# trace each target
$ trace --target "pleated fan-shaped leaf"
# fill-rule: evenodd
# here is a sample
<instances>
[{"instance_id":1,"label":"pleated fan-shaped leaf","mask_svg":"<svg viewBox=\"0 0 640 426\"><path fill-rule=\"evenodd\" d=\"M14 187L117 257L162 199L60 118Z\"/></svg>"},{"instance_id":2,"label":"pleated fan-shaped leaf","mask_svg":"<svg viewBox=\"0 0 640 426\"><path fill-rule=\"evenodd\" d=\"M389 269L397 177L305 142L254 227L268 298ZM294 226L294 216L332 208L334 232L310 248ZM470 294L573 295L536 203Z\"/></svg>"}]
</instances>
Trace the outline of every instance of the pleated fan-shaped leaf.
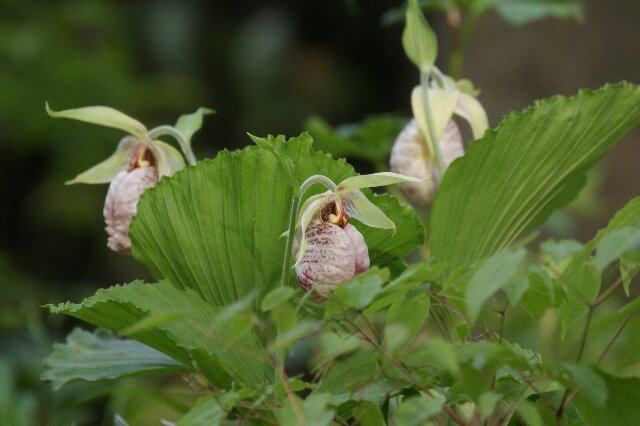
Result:
<instances>
[{"instance_id":1,"label":"pleated fan-shaped leaf","mask_svg":"<svg viewBox=\"0 0 640 426\"><path fill-rule=\"evenodd\" d=\"M62 313L115 332L133 330L130 337L178 361L189 370L199 371L218 387L229 388L234 381L253 385L273 380L273 371L268 354L253 333L245 333L241 336L234 334L233 328L220 325L220 317L226 314L224 308L215 307L201 299L197 293L190 289L182 290L165 281L157 284L150 284L137 281L130 284L101 289L78 304L69 302L58 305L47 305L51 313ZM149 323L148 318L166 317L167 312L171 314L166 321ZM148 324L144 327L134 327L144 322ZM181 316L175 316L175 312L181 312Z\"/></svg>"},{"instance_id":2,"label":"pleated fan-shaped leaf","mask_svg":"<svg viewBox=\"0 0 640 426\"><path fill-rule=\"evenodd\" d=\"M493 254L510 244L530 225L538 222L556 208L562 207L570 198L567 194L577 194L577 184L591 167L624 135L640 121L640 87L625 83L606 86L596 91L583 90L576 96L568 98L559 96L537 102L523 112L511 114L504 119L497 129L488 132L479 140L472 142L466 155L455 161L447 171L435 200L432 213L430 249L434 260L448 263L452 270L458 266L468 265Z\"/></svg>"},{"instance_id":3,"label":"pleated fan-shaped leaf","mask_svg":"<svg viewBox=\"0 0 640 426\"><path fill-rule=\"evenodd\" d=\"M130 230L134 256L148 267L157 279L167 279L178 287L196 289L206 301L220 306L229 304L257 289L262 295L279 285L286 238L280 236L287 230L293 190L281 174L276 159L271 153L257 147L251 147L237 152L220 152L215 159L204 161L193 167L189 167L169 178L162 179L156 186L143 194ZM374 196L368 191L368 196L395 222L398 232L393 236L393 231L360 227L369 246L373 262L382 265L394 261L422 242L422 234L419 222L409 206L400 204L390 196ZM337 183L356 173L344 160L334 160L328 155L313 151L311 137L304 134L288 141L281 137L275 138L274 144L278 152L289 157L295 166L295 176L300 184L311 175L323 174ZM326 190L321 185L314 185L306 196Z\"/></svg>"}]
</instances>

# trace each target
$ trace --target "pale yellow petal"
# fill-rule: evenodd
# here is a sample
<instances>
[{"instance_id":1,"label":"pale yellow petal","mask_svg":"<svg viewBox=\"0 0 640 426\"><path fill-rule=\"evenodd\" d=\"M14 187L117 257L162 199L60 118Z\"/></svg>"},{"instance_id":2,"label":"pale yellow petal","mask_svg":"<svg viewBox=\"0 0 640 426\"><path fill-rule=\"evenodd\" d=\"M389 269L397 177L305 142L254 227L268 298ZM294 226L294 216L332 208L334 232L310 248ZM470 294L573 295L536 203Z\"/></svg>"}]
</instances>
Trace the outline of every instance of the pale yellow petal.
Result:
<instances>
[{"instance_id":1,"label":"pale yellow petal","mask_svg":"<svg viewBox=\"0 0 640 426\"><path fill-rule=\"evenodd\" d=\"M57 118L65 118L72 119L108 127L120 129L132 135L144 140L147 134L147 130L143 124L121 112L112 108L103 106L95 106L85 107L60 111L53 111L46 103L46 112L52 117Z\"/></svg>"},{"instance_id":2,"label":"pale yellow petal","mask_svg":"<svg viewBox=\"0 0 640 426\"><path fill-rule=\"evenodd\" d=\"M436 138L439 140L444 132L445 128L453 113L460 93L458 90L454 90L431 88L429 91L429 98L430 106ZM411 99L413 114L424 136L430 151L431 156L433 156L433 142L430 137L425 110L424 94L421 86L416 86L413 90Z\"/></svg>"},{"instance_id":3,"label":"pale yellow petal","mask_svg":"<svg viewBox=\"0 0 640 426\"><path fill-rule=\"evenodd\" d=\"M115 152L105 160L78 175L73 179L66 182L67 185L80 183L91 184L99 184L111 182L120 171L127 167L128 160L133 150L142 143L134 137L125 137L119 144Z\"/></svg>"},{"instance_id":4,"label":"pale yellow petal","mask_svg":"<svg viewBox=\"0 0 640 426\"><path fill-rule=\"evenodd\" d=\"M384 186L398 183L411 182L419 182L425 180L392 172L381 172L372 174L354 176L346 179L339 183L336 189L336 193L344 193L358 189L365 188Z\"/></svg>"},{"instance_id":5,"label":"pale yellow petal","mask_svg":"<svg viewBox=\"0 0 640 426\"><path fill-rule=\"evenodd\" d=\"M480 103L476 98L465 93L461 93L455 108L454 113L465 119L471 127L474 139L480 139L488 127L488 120L486 112Z\"/></svg>"},{"instance_id":6,"label":"pale yellow petal","mask_svg":"<svg viewBox=\"0 0 640 426\"><path fill-rule=\"evenodd\" d=\"M184 167L185 163L183 156L177 149L170 145L159 140L155 140L151 142L151 148L156 157L158 173L160 177L165 176L170 176Z\"/></svg>"},{"instance_id":7,"label":"pale yellow petal","mask_svg":"<svg viewBox=\"0 0 640 426\"><path fill-rule=\"evenodd\" d=\"M375 205L359 190L354 190L341 195L345 210L350 217L356 219L364 224L375 228L388 229L395 229L395 224L388 218L384 212Z\"/></svg>"}]
</instances>

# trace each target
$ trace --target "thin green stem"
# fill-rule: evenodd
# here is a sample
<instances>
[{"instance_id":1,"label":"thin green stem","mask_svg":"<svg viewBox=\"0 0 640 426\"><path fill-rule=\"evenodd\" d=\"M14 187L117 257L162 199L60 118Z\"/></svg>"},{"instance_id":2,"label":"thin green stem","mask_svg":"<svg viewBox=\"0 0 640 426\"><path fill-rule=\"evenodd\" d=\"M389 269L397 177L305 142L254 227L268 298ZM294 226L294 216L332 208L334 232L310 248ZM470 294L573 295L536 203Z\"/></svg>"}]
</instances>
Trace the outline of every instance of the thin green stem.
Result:
<instances>
[{"instance_id":1,"label":"thin green stem","mask_svg":"<svg viewBox=\"0 0 640 426\"><path fill-rule=\"evenodd\" d=\"M630 313L624 320L614 335L603 350L597 360L594 366L598 367L604 359L611 348L626 326L630 320L632 316ZM573 390L567 397L563 405L566 406L575 398L578 392L577 390Z\"/></svg>"},{"instance_id":2,"label":"thin green stem","mask_svg":"<svg viewBox=\"0 0 640 426\"><path fill-rule=\"evenodd\" d=\"M189 142L179 130L172 126L166 125L156 127L148 132L148 138L151 140L157 139L159 137L164 135L173 137L179 144L189 164L193 165L197 164L197 160L193 152Z\"/></svg>"},{"instance_id":3,"label":"thin green stem","mask_svg":"<svg viewBox=\"0 0 640 426\"><path fill-rule=\"evenodd\" d=\"M302 197L308 188L315 184L322 184L330 190L335 192L336 188L335 184L332 180L327 177L323 175L312 175L304 181L300 187L299 197Z\"/></svg>"},{"instance_id":4,"label":"thin green stem","mask_svg":"<svg viewBox=\"0 0 640 426\"><path fill-rule=\"evenodd\" d=\"M377 350L391 363L403 373L411 383L418 387L432 398L435 397L431 389L423 387L418 380L413 375L410 369L400 360L386 352L383 347L366 333L354 322L347 318L343 319L354 328L357 332L363 336L365 340L373 346ZM445 404L442 408L454 422L461 426L468 426L467 422L457 414L455 410L449 406Z\"/></svg>"},{"instance_id":5,"label":"thin green stem","mask_svg":"<svg viewBox=\"0 0 640 426\"><path fill-rule=\"evenodd\" d=\"M610 340L599 356L595 364L597 368L602 362L615 342L622 332L631 319L633 314L628 314L623 321L616 332Z\"/></svg>"},{"instance_id":6,"label":"thin green stem","mask_svg":"<svg viewBox=\"0 0 640 426\"><path fill-rule=\"evenodd\" d=\"M449 60L449 75L457 81L460 77L462 72L462 68L464 60L464 55L468 44L475 28L479 15L472 13L470 13L463 22L460 28L457 30Z\"/></svg>"},{"instance_id":7,"label":"thin green stem","mask_svg":"<svg viewBox=\"0 0 640 426\"><path fill-rule=\"evenodd\" d=\"M429 74L421 73L420 80L421 78L421 86L423 94L425 112L425 116L427 124L428 135L430 140L430 150L434 155L437 168L439 172L439 178L441 178L444 173L444 167L439 143L435 129L433 115L431 109L431 104L429 98Z\"/></svg>"},{"instance_id":8,"label":"thin green stem","mask_svg":"<svg viewBox=\"0 0 640 426\"><path fill-rule=\"evenodd\" d=\"M615 342L631 319L632 314L628 314L625 318L623 322L607 344L599 356L595 364L595 367L598 367L602 362ZM562 405L560 408L562 409L571 403L576 396L579 390L574 390L570 392L567 390L563 399Z\"/></svg>"},{"instance_id":9,"label":"thin green stem","mask_svg":"<svg viewBox=\"0 0 640 426\"><path fill-rule=\"evenodd\" d=\"M292 202L289 218L288 232L285 249L283 262L282 265L281 286L284 287L288 286L290 274L291 254L293 238L295 238L295 229L297 213L299 208L300 201L300 197L294 195Z\"/></svg>"}]
</instances>

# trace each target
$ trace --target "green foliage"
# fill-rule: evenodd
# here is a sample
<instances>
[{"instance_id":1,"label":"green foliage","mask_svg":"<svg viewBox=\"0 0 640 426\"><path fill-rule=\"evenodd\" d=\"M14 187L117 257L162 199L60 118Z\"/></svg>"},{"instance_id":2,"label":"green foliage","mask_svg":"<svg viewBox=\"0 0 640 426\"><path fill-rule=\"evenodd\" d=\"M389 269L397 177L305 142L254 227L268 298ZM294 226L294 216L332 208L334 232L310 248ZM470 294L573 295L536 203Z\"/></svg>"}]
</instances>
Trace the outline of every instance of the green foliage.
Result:
<instances>
[{"instance_id":1,"label":"green foliage","mask_svg":"<svg viewBox=\"0 0 640 426\"><path fill-rule=\"evenodd\" d=\"M640 412L637 408L637 404L640 399L640 378L635 377L631 378L622 378L616 377L600 372L593 372L601 380L601 385L606 388L606 404L597 405L593 404L587 393L578 393L576 399L575 404L579 414L584 419L587 424L595 426L616 424L623 425L633 425L640 422Z\"/></svg>"},{"instance_id":2,"label":"green foliage","mask_svg":"<svg viewBox=\"0 0 640 426\"><path fill-rule=\"evenodd\" d=\"M201 426L206 425L215 426L220 425L225 418L227 413L233 405L234 393L225 393L219 397L213 396L204 397L198 400L194 405L191 410L176 423L176 426ZM226 411L218 401L219 398L226 402L227 408ZM230 401L232 406L228 407Z\"/></svg>"},{"instance_id":3,"label":"green foliage","mask_svg":"<svg viewBox=\"0 0 640 426\"><path fill-rule=\"evenodd\" d=\"M509 284L516 273L525 255L524 249L512 253L507 251L498 253L486 261L480 266L471 279L466 290L465 300L470 322L473 324L477 318L481 307L492 295Z\"/></svg>"},{"instance_id":4,"label":"green foliage","mask_svg":"<svg viewBox=\"0 0 640 426\"><path fill-rule=\"evenodd\" d=\"M15 373L9 360L0 356L0 418L8 424L19 426L28 426L34 424L35 419L36 405L35 395L19 391L17 388Z\"/></svg>"},{"instance_id":5,"label":"green foliage","mask_svg":"<svg viewBox=\"0 0 640 426\"><path fill-rule=\"evenodd\" d=\"M400 425L417 426L424 424L426 420L440 413L445 400L444 396L437 393L435 397L415 396L410 397L403 401L395 417L395 422Z\"/></svg>"},{"instance_id":6,"label":"green foliage","mask_svg":"<svg viewBox=\"0 0 640 426\"><path fill-rule=\"evenodd\" d=\"M629 252L636 251L640 248L640 228L624 227L615 230L604 236L598 245L595 261L597 269L601 272L612 262Z\"/></svg>"},{"instance_id":7,"label":"green foliage","mask_svg":"<svg viewBox=\"0 0 640 426\"><path fill-rule=\"evenodd\" d=\"M408 291L404 297L393 303L390 307L386 318L385 325L384 342L386 348L391 349L400 346L411 341L416 337L423 327L429 313L430 300L420 287L412 291Z\"/></svg>"},{"instance_id":8,"label":"green foliage","mask_svg":"<svg viewBox=\"0 0 640 426\"><path fill-rule=\"evenodd\" d=\"M507 116L498 127L470 146L466 155L453 163L447 171L433 205L430 244L433 260L448 263L451 269L469 264L494 254L514 241L526 228L540 219L540 215L562 206L565 192L573 190L573 185L627 132L640 121L640 88L624 83L616 85L608 85L596 91L582 91L573 98L556 97L538 102L527 110Z\"/></svg>"},{"instance_id":9,"label":"green foliage","mask_svg":"<svg viewBox=\"0 0 640 426\"><path fill-rule=\"evenodd\" d=\"M375 195L367 190L365 196L395 223L396 229L375 229L353 220L368 246L371 268L336 286L323 303L291 286L279 286L282 276L292 275L281 234L292 226L302 182L319 172L338 183L356 175L349 164L313 150L311 136L252 138L258 146L226 153L164 178L141 196L130 232L134 254L160 282L148 285L139 281L102 290L81 302L48 307L52 312L66 314L131 338L122 340L101 329L93 333L75 330L64 345L56 345L43 377L57 387L73 381L91 381L157 372L182 372L200 397L176 425L224 424L227 420L250 424L323 425L355 423L375 425L468 424L600 424L612 420L622 425L637 423L632 404L638 397L637 369L630 368L622 378L605 374L606 359L634 345L625 327L637 327L638 299L615 310L604 303L618 289L625 287L627 296L638 265L640 202L635 198L592 240L584 244L573 240L543 241L537 251L525 248L533 239L513 245L515 238L573 197L587 170L640 119L639 88L622 83L567 99L558 97L542 101L522 113L509 115L499 127L473 143L467 155L455 161L444 177L432 211L427 257L407 266L404 257L423 242L423 229L413 209L389 195ZM374 183L394 176L381 173L347 180L342 186ZM626 352L627 366L639 361L637 349ZM290 367L298 364L309 374L294 376ZM376 164L384 157L363 156ZM317 184L306 197L323 191ZM612 269L621 274L609 284Z\"/></svg>"},{"instance_id":10,"label":"green foliage","mask_svg":"<svg viewBox=\"0 0 640 426\"><path fill-rule=\"evenodd\" d=\"M425 74L429 73L435 61L437 54L437 42L435 34L428 24L421 11L416 0L408 0L408 7L406 13L406 25L402 37L402 42L405 52L411 61L417 66L421 73Z\"/></svg>"},{"instance_id":11,"label":"green foliage","mask_svg":"<svg viewBox=\"0 0 640 426\"><path fill-rule=\"evenodd\" d=\"M274 288L279 282L285 239L279 238L288 228L288 220L293 190L278 171L276 158L265 150L255 147L234 153L222 152L213 160L207 160L176 175L171 179L163 179L157 186L143 194L130 230L134 256L148 267L158 279L168 278L170 282L182 288L194 288L206 300L220 306L233 302L256 290L266 292ZM369 246L373 263L383 265L405 254L422 241L418 222L410 207L401 205L388 197L372 197L371 201L385 211L401 230L394 235L392 230L367 228L363 234ZM308 177L321 170L324 175L338 182L356 173L345 162L311 150L312 139L304 134L287 142L281 136L270 143L295 165L295 176L298 186ZM309 193L320 192L315 186Z\"/></svg>"},{"instance_id":12,"label":"green foliage","mask_svg":"<svg viewBox=\"0 0 640 426\"><path fill-rule=\"evenodd\" d=\"M123 286L116 286L101 290L80 304L69 303L48 307L52 312L70 315L100 327L119 332L146 318L168 312L182 311L185 315L178 320L136 333L131 337L173 358L188 368L195 368L217 386L224 387L229 386L231 378L248 383L258 383L271 378L272 374L266 367L265 360L268 356L250 330L243 329L238 325L251 324L235 304L223 309L216 308L202 300L197 294L190 290L180 290L168 283L148 284L136 282Z\"/></svg>"},{"instance_id":13,"label":"green foliage","mask_svg":"<svg viewBox=\"0 0 640 426\"><path fill-rule=\"evenodd\" d=\"M320 151L332 154L336 158L350 158L368 161L378 167L386 169L386 163L395 140L407 123L407 119L398 116L388 115L377 115L366 119L361 122L342 125L333 128L326 121L319 117L311 117L305 123L304 127L314 139L314 147Z\"/></svg>"},{"instance_id":14,"label":"green foliage","mask_svg":"<svg viewBox=\"0 0 640 426\"><path fill-rule=\"evenodd\" d=\"M330 408L329 404L332 395L325 393L315 393L303 401L298 396L293 396L286 401L285 405L278 418L279 424L286 426L310 425L319 426L327 426L331 424L335 413Z\"/></svg>"},{"instance_id":15,"label":"green foliage","mask_svg":"<svg viewBox=\"0 0 640 426\"><path fill-rule=\"evenodd\" d=\"M300 184L295 175L295 167L291 158L284 154L282 154L276 145L278 139L271 136L267 138L262 138L249 134L250 138L261 148L272 153L275 157L277 159L280 172L285 179L294 189L294 193L298 189Z\"/></svg>"},{"instance_id":16,"label":"green foliage","mask_svg":"<svg viewBox=\"0 0 640 426\"><path fill-rule=\"evenodd\" d=\"M356 420L363 425L380 426L385 426L386 424L384 417L380 409L375 405L370 402L366 401L361 401L353 410L353 415Z\"/></svg>"},{"instance_id":17,"label":"green foliage","mask_svg":"<svg viewBox=\"0 0 640 426\"><path fill-rule=\"evenodd\" d=\"M200 107L194 112L190 114L185 114L180 116L175 125L175 128L182 133L186 141L190 142L193 135L195 133L201 128L203 121L203 116L211 114L215 114L215 111L211 109L203 107Z\"/></svg>"},{"instance_id":18,"label":"green foliage","mask_svg":"<svg viewBox=\"0 0 640 426\"><path fill-rule=\"evenodd\" d=\"M189 371L190 368L159 352L147 346L132 340L119 340L111 333L105 330L96 330L93 334L79 329L75 329L69 335L65 344L55 344L53 354L45 360L45 372L42 379L51 383L53 388L57 389L66 384L76 380L94 381L139 375L143 374L168 373L180 371Z\"/></svg>"}]
</instances>

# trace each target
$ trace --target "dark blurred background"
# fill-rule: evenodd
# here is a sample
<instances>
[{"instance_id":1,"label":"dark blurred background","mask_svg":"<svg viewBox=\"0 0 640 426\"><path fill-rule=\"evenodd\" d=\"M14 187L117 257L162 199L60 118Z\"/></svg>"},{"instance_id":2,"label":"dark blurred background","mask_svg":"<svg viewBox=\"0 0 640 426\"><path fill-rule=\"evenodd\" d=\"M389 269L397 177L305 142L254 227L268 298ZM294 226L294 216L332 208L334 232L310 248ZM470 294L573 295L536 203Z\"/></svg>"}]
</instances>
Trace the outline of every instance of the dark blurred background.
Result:
<instances>
[{"instance_id":1,"label":"dark blurred background","mask_svg":"<svg viewBox=\"0 0 640 426\"><path fill-rule=\"evenodd\" d=\"M41 360L75 323L65 318L47 315L41 305L81 299L101 287L149 276L132 258L116 255L106 248L102 208L107 186L64 186L64 182L111 154L122 135L119 131L47 117L43 106L47 100L55 110L94 105L110 105L151 126L174 123L178 116L205 105L219 112L205 118L204 128L193 140L199 158L212 157L222 148L234 149L251 143L245 133L298 135L309 115L318 115L333 125L359 121L379 112L410 116L409 95L418 75L401 48L402 21L383 24L385 13L402 5L402 1L344 0L320 1L145 1L75 0L63 1L0 1L0 296L0 419L17 418L12 424L83 424L110 423L112 417L100 414L114 400L105 399L112 387L73 387L55 395L38 381ZM584 21L547 19L515 27L493 12L481 16L468 48L461 75L475 82L493 128L503 115L555 94L571 95L581 88L596 88L607 82L640 82L640 1L585 0ZM595 172L579 201L545 225L549 235L586 240L635 194L640 186L638 128L617 145ZM440 39L439 66L446 71L451 39L445 14L436 11L428 16Z\"/></svg>"}]
</instances>

